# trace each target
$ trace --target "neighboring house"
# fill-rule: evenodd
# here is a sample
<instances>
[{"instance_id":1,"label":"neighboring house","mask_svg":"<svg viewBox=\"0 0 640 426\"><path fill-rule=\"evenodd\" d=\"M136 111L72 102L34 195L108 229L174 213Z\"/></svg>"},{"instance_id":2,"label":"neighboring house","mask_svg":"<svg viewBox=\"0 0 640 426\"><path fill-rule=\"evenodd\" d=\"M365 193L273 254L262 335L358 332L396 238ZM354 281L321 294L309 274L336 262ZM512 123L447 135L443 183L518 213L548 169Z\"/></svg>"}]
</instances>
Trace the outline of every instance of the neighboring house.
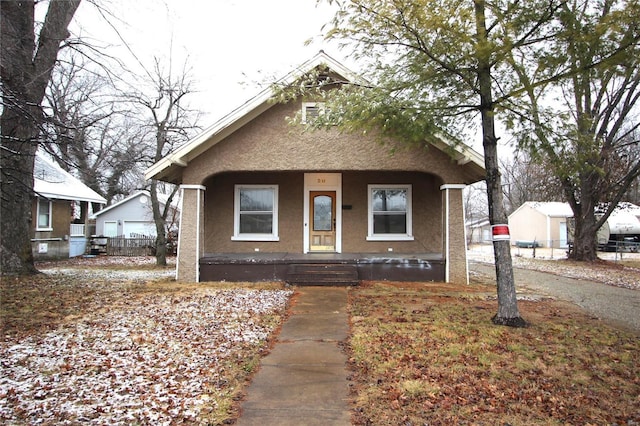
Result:
<instances>
[{"instance_id":1,"label":"neighboring house","mask_svg":"<svg viewBox=\"0 0 640 426\"><path fill-rule=\"evenodd\" d=\"M103 209L94 215L96 222L96 235L108 237L124 236L126 238L130 238L140 236L155 237L157 234L153 215L150 195L148 191L139 191L110 206ZM177 207L172 206L167 219L169 230L177 230L177 224L178 212ZM163 210L168 197L162 194L157 195Z\"/></svg>"},{"instance_id":2,"label":"neighboring house","mask_svg":"<svg viewBox=\"0 0 640 426\"><path fill-rule=\"evenodd\" d=\"M465 186L483 179L485 175L482 156L464 145L450 146L440 140L411 147L401 141L389 140L383 145L376 136L328 130L309 131L302 125L291 125L289 118L301 112L304 118L322 112L323 106L310 99L296 99L285 104L273 102L273 90L268 88L147 170L145 176L181 185L182 202L176 278L189 281L242 280L284 280L295 283L345 275L345 281L374 280L468 281L462 192ZM321 78L339 81L358 79L353 73L324 53L320 53L279 82L286 85L318 67L323 67Z\"/></svg>"},{"instance_id":3,"label":"neighboring house","mask_svg":"<svg viewBox=\"0 0 640 426\"><path fill-rule=\"evenodd\" d=\"M511 241L512 245L529 246L535 242L538 247L559 248L566 248L568 244L568 236L567 219L573 217L573 212L568 203L556 202L532 202L530 201L523 204L509 216L508 220L510 231Z\"/></svg>"},{"instance_id":4,"label":"neighboring house","mask_svg":"<svg viewBox=\"0 0 640 426\"><path fill-rule=\"evenodd\" d=\"M483 219L478 219L467 222L467 236L469 243L475 244L482 243L492 243L492 233L491 226L490 222L488 218L481 218Z\"/></svg>"},{"instance_id":5,"label":"neighboring house","mask_svg":"<svg viewBox=\"0 0 640 426\"><path fill-rule=\"evenodd\" d=\"M36 260L67 258L84 254L91 231L89 227L88 213L83 218L81 212L89 212L93 204L105 205L106 200L44 155L38 151L35 158L34 171L34 188L35 196L32 207L32 250Z\"/></svg>"}]
</instances>

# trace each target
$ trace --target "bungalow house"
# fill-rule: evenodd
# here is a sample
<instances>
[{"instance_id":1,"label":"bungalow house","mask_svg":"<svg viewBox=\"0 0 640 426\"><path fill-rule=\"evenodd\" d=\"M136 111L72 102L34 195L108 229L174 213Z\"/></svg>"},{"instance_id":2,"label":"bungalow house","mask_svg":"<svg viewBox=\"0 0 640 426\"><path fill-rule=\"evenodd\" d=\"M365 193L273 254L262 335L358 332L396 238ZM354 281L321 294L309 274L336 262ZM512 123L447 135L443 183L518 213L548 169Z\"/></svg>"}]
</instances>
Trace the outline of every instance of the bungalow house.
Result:
<instances>
[{"instance_id":1,"label":"bungalow house","mask_svg":"<svg viewBox=\"0 0 640 426\"><path fill-rule=\"evenodd\" d=\"M89 212L93 204L104 205L106 200L79 180L61 168L54 162L38 151L35 158L34 171L34 189L35 195L32 206L32 251L36 260L54 259L74 257L84 254L91 231L89 227Z\"/></svg>"},{"instance_id":2,"label":"bungalow house","mask_svg":"<svg viewBox=\"0 0 640 426\"><path fill-rule=\"evenodd\" d=\"M567 219L573 217L573 212L568 203L556 202L525 202L508 217L508 221L510 229L511 242L513 245L530 246L535 243L538 247L559 248L566 248L568 244L568 238Z\"/></svg>"},{"instance_id":3,"label":"bungalow house","mask_svg":"<svg viewBox=\"0 0 640 426\"><path fill-rule=\"evenodd\" d=\"M157 234L152 210L150 193L147 191L139 191L130 195L122 200L107 207L93 215L96 221L96 235L100 236L111 237L122 236L129 238L136 236L142 236L155 237ZM167 219L169 227L168 231L177 230L178 223L177 220L179 215L177 206L172 205ZM163 194L159 194L158 197L162 210L166 204L168 197Z\"/></svg>"},{"instance_id":4,"label":"bungalow house","mask_svg":"<svg viewBox=\"0 0 640 426\"><path fill-rule=\"evenodd\" d=\"M483 157L464 145L451 146L439 141L412 148L398 139L382 144L369 135L341 132L336 129L310 131L287 120L299 112L313 114L323 108L311 99L298 99L285 103L273 103L274 92L269 88L223 118L184 145L149 168L144 177L181 185L182 201L176 279L193 281L238 280L283 280L293 283L354 283L360 280L403 280L468 282L462 191L468 185L484 178ZM327 75L341 81L353 81L358 77L322 51L279 82L285 85L321 66L329 70Z\"/></svg>"}]
</instances>

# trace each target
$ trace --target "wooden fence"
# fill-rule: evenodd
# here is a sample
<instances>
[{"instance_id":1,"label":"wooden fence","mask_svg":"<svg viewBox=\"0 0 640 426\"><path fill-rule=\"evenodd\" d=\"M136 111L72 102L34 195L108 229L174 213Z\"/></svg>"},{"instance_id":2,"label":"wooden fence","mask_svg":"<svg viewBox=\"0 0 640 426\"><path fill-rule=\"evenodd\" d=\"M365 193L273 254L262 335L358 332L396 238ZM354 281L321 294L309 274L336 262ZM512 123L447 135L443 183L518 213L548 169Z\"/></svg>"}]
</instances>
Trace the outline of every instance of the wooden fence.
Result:
<instances>
[{"instance_id":1,"label":"wooden fence","mask_svg":"<svg viewBox=\"0 0 640 426\"><path fill-rule=\"evenodd\" d=\"M107 255L116 256L151 256L155 255L156 238L143 236L132 238L127 238L123 237L110 237L107 239L106 252Z\"/></svg>"}]
</instances>

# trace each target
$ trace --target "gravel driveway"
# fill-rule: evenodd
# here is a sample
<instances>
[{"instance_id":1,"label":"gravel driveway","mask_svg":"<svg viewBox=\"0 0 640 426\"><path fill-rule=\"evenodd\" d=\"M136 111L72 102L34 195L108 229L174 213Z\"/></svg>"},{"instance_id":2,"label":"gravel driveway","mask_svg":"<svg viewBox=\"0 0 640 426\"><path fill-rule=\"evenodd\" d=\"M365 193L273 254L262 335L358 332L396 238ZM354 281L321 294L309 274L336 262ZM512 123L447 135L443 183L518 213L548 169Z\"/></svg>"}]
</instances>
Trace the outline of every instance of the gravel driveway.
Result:
<instances>
[{"instance_id":1,"label":"gravel driveway","mask_svg":"<svg viewBox=\"0 0 640 426\"><path fill-rule=\"evenodd\" d=\"M566 277L550 273L518 268L514 268L514 276L516 283L516 287L518 291L525 289L574 303L598 318L615 323L634 330L640 332L640 291L626 288L617 287L587 280ZM470 266L471 272L488 276L495 279L495 265L471 261Z\"/></svg>"}]
</instances>

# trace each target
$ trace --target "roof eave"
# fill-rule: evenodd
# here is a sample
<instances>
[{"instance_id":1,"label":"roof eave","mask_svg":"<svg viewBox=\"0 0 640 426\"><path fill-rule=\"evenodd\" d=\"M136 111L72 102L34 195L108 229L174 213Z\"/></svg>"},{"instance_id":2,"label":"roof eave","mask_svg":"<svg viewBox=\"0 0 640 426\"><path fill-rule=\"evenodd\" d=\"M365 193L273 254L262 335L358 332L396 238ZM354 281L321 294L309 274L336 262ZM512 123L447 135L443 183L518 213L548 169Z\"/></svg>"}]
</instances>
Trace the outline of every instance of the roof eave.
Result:
<instances>
[{"instance_id":1,"label":"roof eave","mask_svg":"<svg viewBox=\"0 0 640 426\"><path fill-rule=\"evenodd\" d=\"M107 202L105 198L101 197L90 197L74 196L72 197L68 195L49 192L43 191L38 191L36 195L49 199L55 199L71 201L88 202L102 204L106 204Z\"/></svg>"},{"instance_id":2,"label":"roof eave","mask_svg":"<svg viewBox=\"0 0 640 426\"><path fill-rule=\"evenodd\" d=\"M472 184L486 178L486 170L484 164L484 159L483 155L479 153L472 148L461 142L451 142L441 135L436 135L436 136L427 140L430 144L451 156L458 165L467 168L469 171L469 178Z\"/></svg>"},{"instance_id":3,"label":"roof eave","mask_svg":"<svg viewBox=\"0 0 640 426\"><path fill-rule=\"evenodd\" d=\"M223 139L226 135L275 105L271 100L275 94L272 84L255 96L217 121L194 138L147 169L144 174L145 179L167 180L172 183L179 184L182 180L182 168L186 167L191 160ZM299 66L282 78L273 84L281 86L287 86L291 84L297 79L320 65L325 65L335 72L352 81L362 81L357 75L321 50L311 59Z\"/></svg>"}]
</instances>

